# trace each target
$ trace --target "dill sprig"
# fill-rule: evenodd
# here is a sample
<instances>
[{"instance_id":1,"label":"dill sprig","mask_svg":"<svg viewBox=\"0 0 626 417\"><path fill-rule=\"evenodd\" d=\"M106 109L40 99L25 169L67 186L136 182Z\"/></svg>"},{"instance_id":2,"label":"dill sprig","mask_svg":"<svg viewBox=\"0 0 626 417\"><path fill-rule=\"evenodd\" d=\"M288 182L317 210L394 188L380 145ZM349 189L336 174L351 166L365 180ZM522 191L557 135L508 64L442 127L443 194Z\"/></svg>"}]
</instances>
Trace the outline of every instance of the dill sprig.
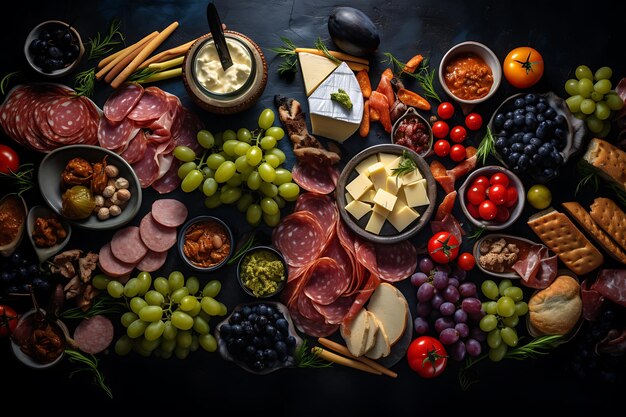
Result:
<instances>
[{"instance_id":1,"label":"dill sprig","mask_svg":"<svg viewBox=\"0 0 626 417\"><path fill-rule=\"evenodd\" d=\"M276 53L279 57L284 58L278 69L279 74L283 75L296 72L297 64L298 60L295 52L296 46L290 39L281 36L280 38L283 43L283 46L272 48L269 49Z\"/></svg>"},{"instance_id":2,"label":"dill sprig","mask_svg":"<svg viewBox=\"0 0 626 417\"><path fill-rule=\"evenodd\" d=\"M61 317L65 319L81 319L90 318L97 315L114 315L121 314L127 311L127 306L123 303L115 300L110 297L104 296L95 299L93 305L86 312L77 307L71 308L62 312Z\"/></svg>"},{"instance_id":3,"label":"dill sprig","mask_svg":"<svg viewBox=\"0 0 626 417\"><path fill-rule=\"evenodd\" d=\"M477 227L468 237L468 239L474 240L480 238L486 230L486 228L484 227Z\"/></svg>"},{"instance_id":4,"label":"dill sprig","mask_svg":"<svg viewBox=\"0 0 626 417\"><path fill-rule=\"evenodd\" d=\"M128 80L140 83L144 81L159 71L158 69L152 69L148 67L145 67L145 68L137 70L132 74L129 76Z\"/></svg>"},{"instance_id":5,"label":"dill sprig","mask_svg":"<svg viewBox=\"0 0 626 417\"><path fill-rule=\"evenodd\" d=\"M109 53L113 50L113 46L120 44L125 40L125 36L119 31L121 23L120 19L114 19L109 26L109 32L106 36L102 37L100 33L97 33L95 37L90 39L88 43L89 54L88 55L88 60L97 59Z\"/></svg>"},{"instance_id":6,"label":"dill sprig","mask_svg":"<svg viewBox=\"0 0 626 417\"><path fill-rule=\"evenodd\" d=\"M394 67L398 67L397 76L406 75L416 79L419 83L423 91L425 96L436 100L440 103L442 101L434 89L434 80L435 70L429 71L428 59L426 57L419 66L419 70L414 73L404 71L406 64L397 59L391 52L385 52L384 54L388 59L384 62Z\"/></svg>"},{"instance_id":7,"label":"dill sprig","mask_svg":"<svg viewBox=\"0 0 626 417\"><path fill-rule=\"evenodd\" d=\"M98 367L99 360L94 356L90 354L88 356L75 350L66 349L64 353L68 355L70 362L80 365L84 365L81 368L71 372L70 377L79 372L84 372L84 371L93 373L93 382L105 391L105 392L109 398L114 398L111 389L106 385L104 376Z\"/></svg>"},{"instance_id":8,"label":"dill sprig","mask_svg":"<svg viewBox=\"0 0 626 417\"><path fill-rule=\"evenodd\" d=\"M15 71L9 73L3 77L0 81L0 91L4 96L8 90L7 89L8 86L12 78L20 73L19 71Z\"/></svg>"},{"instance_id":9,"label":"dill sprig","mask_svg":"<svg viewBox=\"0 0 626 417\"><path fill-rule=\"evenodd\" d=\"M407 151L403 151L402 155L402 159L396 168L392 168L392 174L397 176L398 178L402 176L410 173L416 170L417 166L415 162Z\"/></svg>"},{"instance_id":10,"label":"dill sprig","mask_svg":"<svg viewBox=\"0 0 626 417\"><path fill-rule=\"evenodd\" d=\"M12 184L17 190L17 195L21 197L23 193L33 188L34 186L33 178L34 174L34 163L25 163L20 166L16 171L9 171L9 173L0 172L0 180L5 180L12 183Z\"/></svg>"},{"instance_id":11,"label":"dill sprig","mask_svg":"<svg viewBox=\"0 0 626 417\"><path fill-rule=\"evenodd\" d=\"M485 165L487 160L488 156L495 155L495 140L491 131L488 126L485 135L481 141L478 148L476 153L477 159L481 161L482 165Z\"/></svg>"},{"instance_id":12,"label":"dill sprig","mask_svg":"<svg viewBox=\"0 0 626 417\"><path fill-rule=\"evenodd\" d=\"M296 350L294 355L296 362L296 366L300 368L324 368L331 367L332 363L322 360L319 356L312 353L308 347L308 343L307 340L304 340Z\"/></svg>"},{"instance_id":13,"label":"dill sprig","mask_svg":"<svg viewBox=\"0 0 626 417\"><path fill-rule=\"evenodd\" d=\"M384 54L387 58L387 60L382 62L389 64L393 68L397 67L398 69L396 73L397 77L403 74L403 71L406 66L406 64L397 59L393 54L389 52L385 52ZM414 77L414 74L408 73L407 74Z\"/></svg>"},{"instance_id":14,"label":"dill sprig","mask_svg":"<svg viewBox=\"0 0 626 417\"><path fill-rule=\"evenodd\" d=\"M94 92L96 79L95 74L95 68L91 68L76 74L75 79L74 88L77 96L82 96L91 97Z\"/></svg>"},{"instance_id":15,"label":"dill sprig","mask_svg":"<svg viewBox=\"0 0 626 417\"><path fill-rule=\"evenodd\" d=\"M342 63L342 61L335 57L331 55L328 49L323 41L319 36L314 43L315 48L322 52L327 58L335 63L340 64Z\"/></svg>"},{"instance_id":16,"label":"dill sprig","mask_svg":"<svg viewBox=\"0 0 626 417\"><path fill-rule=\"evenodd\" d=\"M250 249L253 245L257 243L256 236L256 231L253 231L244 242L237 250L233 256L227 261L227 265L231 265L238 261L243 255L246 251Z\"/></svg>"}]
</instances>

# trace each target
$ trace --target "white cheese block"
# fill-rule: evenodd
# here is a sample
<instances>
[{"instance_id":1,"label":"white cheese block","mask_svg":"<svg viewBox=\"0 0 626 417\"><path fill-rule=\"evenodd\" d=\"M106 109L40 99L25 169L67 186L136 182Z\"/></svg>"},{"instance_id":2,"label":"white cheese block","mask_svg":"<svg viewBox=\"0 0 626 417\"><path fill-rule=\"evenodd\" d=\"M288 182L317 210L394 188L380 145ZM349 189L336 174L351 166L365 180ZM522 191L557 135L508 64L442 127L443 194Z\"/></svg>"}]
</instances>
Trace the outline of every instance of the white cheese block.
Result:
<instances>
[{"instance_id":1,"label":"white cheese block","mask_svg":"<svg viewBox=\"0 0 626 417\"><path fill-rule=\"evenodd\" d=\"M374 316L374 320L376 320L378 327L378 331L376 335L376 339L373 347L365 353L365 356L372 359L377 359L388 356L391 350L391 344L384 327L378 318Z\"/></svg>"},{"instance_id":2,"label":"white cheese block","mask_svg":"<svg viewBox=\"0 0 626 417\"><path fill-rule=\"evenodd\" d=\"M373 186L372 182L366 176L361 174L356 177L356 178L346 185L346 189L351 196L356 200L359 200L361 196Z\"/></svg>"},{"instance_id":3,"label":"white cheese block","mask_svg":"<svg viewBox=\"0 0 626 417\"><path fill-rule=\"evenodd\" d=\"M367 203L375 204L373 199L375 195L376 191L373 189L369 189L361 196L360 201Z\"/></svg>"},{"instance_id":4,"label":"white cheese block","mask_svg":"<svg viewBox=\"0 0 626 417\"><path fill-rule=\"evenodd\" d=\"M385 190L387 181L387 172L384 165L380 162L377 162L369 167L368 169L369 179L373 182L375 190L381 189Z\"/></svg>"},{"instance_id":5,"label":"white cheese block","mask_svg":"<svg viewBox=\"0 0 626 417\"><path fill-rule=\"evenodd\" d=\"M356 200L355 200L346 205L345 209L357 220L361 219L367 213L372 210L372 206L366 203Z\"/></svg>"},{"instance_id":6,"label":"white cheese block","mask_svg":"<svg viewBox=\"0 0 626 417\"><path fill-rule=\"evenodd\" d=\"M376 338L378 333L378 322L373 314L368 311L369 326L369 330L367 339L365 347L365 352L366 352L372 349L376 342Z\"/></svg>"},{"instance_id":7,"label":"white cheese block","mask_svg":"<svg viewBox=\"0 0 626 417\"><path fill-rule=\"evenodd\" d=\"M364 174L369 177L369 173L368 171L369 167L373 165L378 162L377 155L371 155L358 164L355 168L356 171L360 174Z\"/></svg>"},{"instance_id":8,"label":"white cheese block","mask_svg":"<svg viewBox=\"0 0 626 417\"><path fill-rule=\"evenodd\" d=\"M376 211L376 207L375 207L369 220L365 228L365 230L371 233L378 235L383 226L385 222L386 218L385 216L380 214Z\"/></svg>"},{"instance_id":9,"label":"white cheese block","mask_svg":"<svg viewBox=\"0 0 626 417\"><path fill-rule=\"evenodd\" d=\"M402 186L402 184L400 180L396 175L387 177L386 187L385 190L390 193L397 197Z\"/></svg>"},{"instance_id":10,"label":"white cheese block","mask_svg":"<svg viewBox=\"0 0 626 417\"><path fill-rule=\"evenodd\" d=\"M401 180L403 185L408 185L418 181L422 179L423 178L419 170L415 168L415 170L405 174L400 177Z\"/></svg>"},{"instance_id":11,"label":"white cheese block","mask_svg":"<svg viewBox=\"0 0 626 417\"><path fill-rule=\"evenodd\" d=\"M337 68L338 64L328 59L328 58L313 54L303 52L298 54L299 61L305 86L306 95L310 96L317 87Z\"/></svg>"},{"instance_id":12,"label":"white cheese block","mask_svg":"<svg viewBox=\"0 0 626 417\"><path fill-rule=\"evenodd\" d=\"M346 343L346 345L351 354L355 356L361 356L365 353L368 339L368 335L370 327L370 318L366 309L362 308L347 328L342 324L340 327L340 333Z\"/></svg>"},{"instance_id":13,"label":"white cheese block","mask_svg":"<svg viewBox=\"0 0 626 417\"><path fill-rule=\"evenodd\" d=\"M367 308L378 320L384 329L389 341L392 346L404 335L409 310L407 301L397 288L388 283L381 283L375 290L370 299Z\"/></svg>"},{"instance_id":14,"label":"white cheese block","mask_svg":"<svg viewBox=\"0 0 626 417\"><path fill-rule=\"evenodd\" d=\"M385 165L388 175L393 175L393 170L398 167L401 162L403 158L401 157L396 157L396 158L386 164Z\"/></svg>"},{"instance_id":15,"label":"white cheese block","mask_svg":"<svg viewBox=\"0 0 626 417\"><path fill-rule=\"evenodd\" d=\"M389 211L393 210L396 203L397 197L384 189L378 189L374 198L374 202Z\"/></svg>"},{"instance_id":16,"label":"white cheese block","mask_svg":"<svg viewBox=\"0 0 626 417\"><path fill-rule=\"evenodd\" d=\"M417 207L430 204L426 188L426 182L425 178L411 184L403 186L404 195L407 205L411 207Z\"/></svg>"},{"instance_id":17,"label":"white cheese block","mask_svg":"<svg viewBox=\"0 0 626 417\"><path fill-rule=\"evenodd\" d=\"M394 154L383 153L379 153L378 156L378 160L386 166L390 164L397 159L398 159L398 155Z\"/></svg>"},{"instance_id":18,"label":"white cheese block","mask_svg":"<svg viewBox=\"0 0 626 417\"><path fill-rule=\"evenodd\" d=\"M388 215L387 219L393 226L398 232L401 232L420 216L419 213L412 208L407 206L399 200L396 204L397 207Z\"/></svg>"},{"instance_id":19,"label":"white cheese block","mask_svg":"<svg viewBox=\"0 0 626 417\"><path fill-rule=\"evenodd\" d=\"M354 74L344 61L332 74L328 76L308 98L310 116L313 134L322 136L342 143L358 130L363 114L363 99L361 90ZM353 107L349 110L330 98L331 93L336 93L340 89L344 90L350 97Z\"/></svg>"},{"instance_id":20,"label":"white cheese block","mask_svg":"<svg viewBox=\"0 0 626 417\"><path fill-rule=\"evenodd\" d=\"M345 195L346 203L348 204L353 201L355 201L353 197L349 194L351 193L346 192Z\"/></svg>"},{"instance_id":21,"label":"white cheese block","mask_svg":"<svg viewBox=\"0 0 626 417\"><path fill-rule=\"evenodd\" d=\"M377 204L374 204L373 208L373 212L378 214L386 219L390 215L391 211L389 210L388 210L382 206Z\"/></svg>"}]
</instances>

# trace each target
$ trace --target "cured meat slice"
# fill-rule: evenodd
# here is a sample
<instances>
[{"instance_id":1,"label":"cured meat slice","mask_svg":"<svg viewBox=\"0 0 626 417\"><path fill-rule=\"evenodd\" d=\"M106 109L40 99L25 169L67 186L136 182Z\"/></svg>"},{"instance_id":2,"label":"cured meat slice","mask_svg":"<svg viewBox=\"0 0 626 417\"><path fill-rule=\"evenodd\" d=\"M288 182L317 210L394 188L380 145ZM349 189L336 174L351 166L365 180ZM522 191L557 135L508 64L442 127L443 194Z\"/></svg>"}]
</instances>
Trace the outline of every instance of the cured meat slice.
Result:
<instances>
[{"instance_id":1,"label":"cured meat slice","mask_svg":"<svg viewBox=\"0 0 626 417\"><path fill-rule=\"evenodd\" d=\"M331 235L336 227L335 224L338 218L338 211L334 202L329 196L315 193L303 193L298 198L295 207L295 211L307 211L315 217L324 231L324 234L329 240Z\"/></svg>"},{"instance_id":2,"label":"cured meat slice","mask_svg":"<svg viewBox=\"0 0 626 417\"><path fill-rule=\"evenodd\" d=\"M334 259L328 258L320 258L319 262L316 263L315 267L307 272L311 275L307 281L307 283L302 292L315 303L326 305L330 304L343 294L348 287L351 277L342 274L342 270Z\"/></svg>"},{"instance_id":3,"label":"cured meat slice","mask_svg":"<svg viewBox=\"0 0 626 417\"><path fill-rule=\"evenodd\" d=\"M272 235L272 239L274 246L280 250L289 266L302 267L318 257L325 242L323 231L316 218L308 212L301 211L295 212L285 217L278 226L274 228Z\"/></svg>"},{"instance_id":4,"label":"cured meat slice","mask_svg":"<svg viewBox=\"0 0 626 417\"><path fill-rule=\"evenodd\" d=\"M107 243L100 249L98 259L98 264L100 268L106 275L117 278L125 276L129 274L133 271L135 264L126 263L121 261L114 256L111 249L111 243Z\"/></svg>"},{"instance_id":5,"label":"cured meat slice","mask_svg":"<svg viewBox=\"0 0 626 417\"><path fill-rule=\"evenodd\" d=\"M415 272L417 265L417 251L414 245L407 240L393 244L375 244L376 260L380 278L388 282L396 282L405 279Z\"/></svg>"},{"instance_id":6,"label":"cured meat slice","mask_svg":"<svg viewBox=\"0 0 626 417\"><path fill-rule=\"evenodd\" d=\"M157 153L156 158L157 156L157 160L159 167L159 172L157 178L158 179L164 176L169 170L175 158L172 154L162 154Z\"/></svg>"},{"instance_id":7,"label":"cured meat slice","mask_svg":"<svg viewBox=\"0 0 626 417\"><path fill-rule=\"evenodd\" d=\"M94 355L104 351L109 347L113 340L114 334L114 328L110 319L102 315L97 315L90 318L82 320L80 324L76 328L74 332L73 338L79 349L86 353Z\"/></svg>"},{"instance_id":8,"label":"cured meat slice","mask_svg":"<svg viewBox=\"0 0 626 417\"><path fill-rule=\"evenodd\" d=\"M137 269L141 271L152 272L156 271L163 266L167 258L168 251L162 252L156 252L149 250L148 252L137 265Z\"/></svg>"},{"instance_id":9,"label":"cured meat slice","mask_svg":"<svg viewBox=\"0 0 626 417\"><path fill-rule=\"evenodd\" d=\"M522 277L522 284L528 287L538 289L543 289L548 287L553 282L557 275L557 255L550 256L548 248L542 245L532 245L529 249L526 259L517 261L511 268Z\"/></svg>"},{"instance_id":10,"label":"cured meat slice","mask_svg":"<svg viewBox=\"0 0 626 417\"><path fill-rule=\"evenodd\" d=\"M339 241L338 237L335 235L333 235L330 240L322 256L330 258L335 260L340 268L343 275L349 277L353 278L353 261L350 254L348 254Z\"/></svg>"},{"instance_id":11,"label":"cured meat slice","mask_svg":"<svg viewBox=\"0 0 626 417\"><path fill-rule=\"evenodd\" d=\"M136 264L148 253L148 248L143 242L140 235L140 229L135 226L129 226L118 231L113 235L111 243L111 250L113 255L119 260L128 264Z\"/></svg>"},{"instance_id":12,"label":"cured meat slice","mask_svg":"<svg viewBox=\"0 0 626 417\"><path fill-rule=\"evenodd\" d=\"M72 97L66 97L59 100L49 108L47 115L47 120L53 132L61 136L70 138L81 132L85 128L89 118L89 113L82 101Z\"/></svg>"},{"instance_id":13,"label":"cured meat slice","mask_svg":"<svg viewBox=\"0 0 626 417\"><path fill-rule=\"evenodd\" d=\"M156 180L159 174L159 167L156 155L156 148L154 144L150 143L146 146L146 150L142 159L131 165L139 180L142 188L147 188Z\"/></svg>"},{"instance_id":14,"label":"cured meat slice","mask_svg":"<svg viewBox=\"0 0 626 417\"><path fill-rule=\"evenodd\" d=\"M313 337L325 337L329 336L338 330L339 325L331 324L327 324L323 316L318 313L318 318L314 320L304 317L294 308L289 310L295 326L302 332Z\"/></svg>"},{"instance_id":15,"label":"cured meat slice","mask_svg":"<svg viewBox=\"0 0 626 417\"><path fill-rule=\"evenodd\" d=\"M114 124L110 122L105 118L101 118L98 127L98 139L100 146L106 149L113 150L125 148L129 141L134 138L133 132L135 127L133 125L127 118L118 124Z\"/></svg>"},{"instance_id":16,"label":"cured meat slice","mask_svg":"<svg viewBox=\"0 0 626 417\"><path fill-rule=\"evenodd\" d=\"M462 228L459 222L452 213L448 213L441 221L432 220L430 223L432 233L434 234L441 231L445 231L449 232L457 238L457 240L461 241L464 234L465 236L465 232Z\"/></svg>"},{"instance_id":17,"label":"cured meat slice","mask_svg":"<svg viewBox=\"0 0 626 417\"><path fill-rule=\"evenodd\" d=\"M586 320L591 321L595 321L599 316L602 310L603 305L606 298L597 291L589 284L589 280L584 280L581 285L581 295L583 306L583 316Z\"/></svg>"},{"instance_id":18,"label":"cured meat slice","mask_svg":"<svg viewBox=\"0 0 626 417\"><path fill-rule=\"evenodd\" d=\"M148 213L141 221L139 228L140 233L140 237L146 247L155 252L164 252L170 249L176 243L177 237L176 228L163 226L156 221L151 213Z\"/></svg>"},{"instance_id":19,"label":"cured meat slice","mask_svg":"<svg viewBox=\"0 0 626 417\"><path fill-rule=\"evenodd\" d=\"M137 122L145 122L159 119L164 113L168 111L169 105L166 95L161 89L154 87L149 87L145 89L143 94L137 103L128 114L127 118Z\"/></svg>"},{"instance_id":20,"label":"cured meat slice","mask_svg":"<svg viewBox=\"0 0 626 417\"><path fill-rule=\"evenodd\" d=\"M294 181L303 189L320 194L329 194L335 190L335 181L331 175L329 170L324 167L319 168L314 165L301 162L297 162L292 169L292 176Z\"/></svg>"},{"instance_id":21,"label":"cured meat slice","mask_svg":"<svg viewBox=\"0 0 626 417\"><path fill-rule=\"evenodd\" d=\"M121 88L116 89L113 94L109 97L104 105L103 111L106 118L112 122L122 122L130 112L137 104L140 100L143 94L144 90L140 84L134 83L127 83Z\"/></svg>"},{"instance_id":22,"label":"cured meat slice","mask_svg":"<svg viewBox=\"0 0 626 417\"><path fill-rule=\"evenodd\" d=\"M457 195L457 191L452 191L445 196L443 200L438 207L436 211L435 218L436 221L442 221L448 214L452 213L453 208L456 200Z\"/></svg>"},{"instance_id":23,"label":"cured meat slice","mask_svg":"<svg viewBox=\"0 0 626 417\"><path fill-rule=\"evenodd\" d=\"M472 156L468 156L465 160L457 165L453 168L446 171L449 176L455 181L459 178L465 175L474 169L477 163L477 157L475 154L476 148L472 147L467 147L466 151L469 155L473 154Z\"/></svg>"},{"instance_id":24,"label":"cured meat slice","mask_svg":"<svg viewBox=\"0 0 626 417\"><path fill-rule=\"evenodd\" d=\"M177 119L180 119L180 123L174 122L172 126L171 135L176 146L182 146L180 145L188 146L196 152L200 149L200 146L196 139L197 132L205 127L203 122L196 114L185 108L181 108L177 115Z\"/></svg>"},{"instance_id":25,"label":"cured meat slice","mask_svg":"<svg viewBox=\"0 0 626 417\"><path fill-rule=\"evenodd\" d=\"M178 188L182 180L178 176L178 170L180 166L180 161L174 160L171 165L168 171L160 178L153 182L152 186L155 190L161 194L166 194L171 192Z\"/></svg>"},{"instance_id":26,"label":"cured meat slice","mask_svg":"<svg viewBox=\"0 0 626 417\"><path fill-rule=\"evenodd\" d=\"M130 141L126 149L122 152L120 156L124 159L130 164L136 163L142 159L145 153L148 143L145 137L143 130L139 129L134 137Z\"/></svg>"},{"instance_id":27,"label":"cured meat slice","mask_svg":"<svg viewBox=\"0 0 626 417\"><path fill-rule=\"evenodd\" d=\"M379 274L379 270L377 260L376 248L373 243L360 240L355 240L355 256L357 261L366 268L369 272L378 276Z\"/></svg>"},{"instance_id":28,"label":"cured meat slice","mask_svg":"<svg viewBox=\"0 0 626 417\"><path fill-rule=\"evenodd\" d=\"M297 307L299 312L303 317L314 320L319 318L319 314L314 305L313 301L307 296L303 293L299 293L297 300Z\"/></svg>"},{"instance_id":29,"label":"cured meat slice","mask_svg":"<svg viewBox=\"0 0 626 417\"><path fill-rule=\"evenodd\" d=\"M376 288L377 288L381 281L376 275L371 274L363 287L356 296L354 301L348 312L344 317L342 324L347 327L352 321L367 302Z\"/></svg>"},{"instance_id":30,"label":"cured meat slice","mask_svg":"<svg viewBox=\"0 0 626 417\"><path fill-rule=\"evenodd\" d=\"M342 296L336 299L333 303L326 305L312 303L313 307L325 318L326 323L331 324L341 324L345 316L348 312L354 301L356 297L353 295L351 296Z\"/></svg>"},{"instance_id":31,"label":"cured meat slice","mask_svg":"<svg viewBox=\"0 0 626 417\"><path fill-rule=\"evenodd\" d=\"M626 327L619 329L612 329L607 333L606 337L596 344L595 350L597 354L606 354L610 355L619 356L626 352Z\"/></svg>"},{"instance_id":32,"label":"cured meat slice","mask_svg":"<svg viewBox=\"0 0 626 417\"><path fill-rule=\"evenodd\" d=\"M617 304L626 307L626 270L614 269L602 269L599 273L595 283L593 284L591 288L601 294L601 295Z\"/></svg>"},{"instance_id":33,"label":"cured meat slice","mask_svg":"<svg viewBox=\"0 0 626 417\"><path fill-rule=\"evenodd\" d=\"M183 202L173 199L160 199L153 202L151 209L151 214L155 221L164 226L169 227L177 227L183 224L187 218L188 214L188 210Z\"/></svg>"}]
</instances>

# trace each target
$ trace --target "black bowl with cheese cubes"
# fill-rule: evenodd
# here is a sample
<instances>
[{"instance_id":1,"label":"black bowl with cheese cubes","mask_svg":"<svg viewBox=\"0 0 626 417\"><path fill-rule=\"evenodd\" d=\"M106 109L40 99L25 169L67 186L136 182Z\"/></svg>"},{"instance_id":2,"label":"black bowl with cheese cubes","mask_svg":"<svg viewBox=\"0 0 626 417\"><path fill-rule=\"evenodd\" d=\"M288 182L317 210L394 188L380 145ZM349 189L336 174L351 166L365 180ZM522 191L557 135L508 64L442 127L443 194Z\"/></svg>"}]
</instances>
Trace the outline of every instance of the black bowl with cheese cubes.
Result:
<instances>
[{"instance_id":1,"label":"black bowl with cheese cubes","mask_svg":"<svg viewBox=\"0 0 626 417\"><path fill-rule=\"evenodd\" d=\"M379 243L395 243L406 239L417 233L428 223L435 209L436 195L436 183L425 160L415 152L401 145L389 144L371 146L359 153L348 162L341 173L337 187L337 201L342 219L352 231L362 238Z\"/></svg>"}]
</instances>

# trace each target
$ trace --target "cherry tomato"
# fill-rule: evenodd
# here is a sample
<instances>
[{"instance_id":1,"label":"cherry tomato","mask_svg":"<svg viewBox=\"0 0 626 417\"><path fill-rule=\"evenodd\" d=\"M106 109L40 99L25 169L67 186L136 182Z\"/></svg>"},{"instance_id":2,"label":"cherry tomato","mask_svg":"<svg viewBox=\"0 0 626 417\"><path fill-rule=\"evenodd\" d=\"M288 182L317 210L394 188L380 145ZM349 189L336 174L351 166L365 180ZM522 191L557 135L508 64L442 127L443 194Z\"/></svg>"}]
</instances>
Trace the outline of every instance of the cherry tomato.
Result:
<instances>
[{"instance_id":1,"label":"cherry tomato","mask_svg":"<svg viewBox=\"0 0 626 417\"><path fill-rule=\"evenodd\" d=\"M15 310L9 306L5 305L0 305L0 337L5 337L10 336L15 329L17 325L18 320L18 316Z\"/></svg>"},{"instance_id":2,"label":"cherry tomato","mask_svg":"<svg viewBox=\"0 0 626 417\"><path fill-rule=\"evenodd\" d=\"M424 378L433 378L442 374L446 368L448 355L444 347L438 339L430 336L421 336L412 341L407 351L407 358L410 368Z\"/></svg>"},{"instance_id":3,"label":"cherry tomato","mask_svg":"<svg viewBox=\"0 0 626 417\"><path fill-rule=\"evenodd\" d=\"M485 186L473 184L467 192L467 200L474 205L478 205L483 202L486 198L486 191Z\"/></svg>"},{"instance_id":4,"label":"cherry tomato","mask_svg":"<svg viewBox=\"0 0 626 417\"><path fill-rule=\"evenodd\" d=\"M460 144L456 144L451 147L450 153L450 157L453 161L458 162L463 161L466 157L466 150L464 146Z\"/></svg>"},{"instance_id":5,"label":"cherry tomato","mask_svg":"<svg viewBox=\"0 0 626 417\"><path fill-rule=\"evenodd\" d=\"M499 184L505 186L503 187L508 187L510 181L507 175L503 173L498 172L498 173L493 174L490 179L490 184L492 185Z\"/></svg>"},{"instance_id":6,"label":"cherry tomato","mask_svg":"<svg viewBox=\"0 0 626 417\"><path fill-rule=\"evenodd\" d=\"M437 233L430 238L427 246L429 254L433 261L442 264L446 264L455 259L458 255L460 243L455 236L448 232L444 231Z\"/></svg>"},{"instance_id":7,"label":"cherry tomato","mask_svg":"<svg viewBox=\"0 0 626 417\"><path fill-rule=\"evenodd\" d=\"M464 141L467 137L467 132L465 128L461 126L454 126L450 132L450 137L453 142L460 143Z\"/></svg>"},{"instance_id":8,"label":"cherry tomato","mask_svg":"<svg viewBox=\"0 0 626 417\"><path fill-rule=\"evenodd\" d=\"M18 170L20 163L19 158L17 154L13 149L8 146L0 144L0 172L7 174L11 172L15 172Z\"/></svg>"},{"instance_id":9,"label":"cherry tomato","mask_svg":"<svg viewBox=\"0 0 626 417\"><path fill-rule=\"evenodd\" d=\"M442 139L446 137L448 135L449 131L449 126L446 122L442 121L436 121L432 126L433 135L435 138Z\"/></svg>"},{"instance_id":10,"label":"cherry tomato","mask_svg":"<svg viewBox=\"0 0 626 417\"><path fill-rule=\"evenodd\" d=\"M508 209L505 206L501 205L502 206L498 206L497 211L495 218L494 218L497 222L502 223L506 222L509 218L510 217L510 213Z\"/></svg>"},{"instance_id":11,"label":"cherry tomato","mask_svg":"<svg viewBox=\"0 0 626 417\"><path fill-rule=\"evenodd\" d=\"M465 204L467 210L473 218L480 220L481 218L479 212L479 210L478 205L474 204L468 202L468 203Z\"/></svg>"},{"instance_id":12,"label":"cherry tomato","mask_svg":"<svg viewBox=\"0 0 626 417\"><path fill-rule=\"evenodd\" d=\"M454 107L452 103L448 102L442 102L438 107L437 112L440 118L445 120L446 119L450 119L454 114Z\"/></svg>"},{"instance_id":13,"label":"cherry tomato","mask_svg":"<svg viewBox=\"0 0 626 417\"><path fill-rule=\"evenodd\" d=\"M440 139L435 143L433 148L436 155L440 157L444 157L448 155L451 147L448 141L443 139Z\"/></svg>"},{"instance_id":14,"label":"cherry tomato","mask_svg":"<svg viewBox=\"0 0 626 417\"><path fill-rule=\"evenodd\" d=\"M481 218L485 220L490 220L494 219L497 214L497 207L493 201L489 200L484 200L479 206L479 213Z\"/></svg>"},{"instance_id":15,"label":"cherry tomato","mask_svg":"<svg viewBox=\"0 0 626 417\"><path fill-rule=\"evenodd\" d=\"M515 206L518 200L518 192L515 186L509 186L507 189L507 194L506 201L504 205L505 207L509 208Z\"/></svg>"},{"instance_id":16,"label":"cherry tomato","mask_svg":"<svg viewBox=\"0 0 626 417\"><path fill-rule=\"evenodd\" d=\"M495 184L490 187L487 191L487 195L492 202L497 205L503 205L506 201L507 194L507 190L505 186L499 184Z\"/></svg>"},{"instance_id":17,"label":"cherry tomato","mask_svg":"<svg viewBox=\"0 0 626 417\"><path fill-rule=\"evenodd\" d=\"M475 131L479 130L482 126L483 121L481 115L473 112L473 113L468 114L465 119L465 125L466 125L468 129Z\"/></svg>"},{"instance_id":18,"label":"cherry tomato","mask_svg":"<svg viewBox=\"0 0 626 417\"><path fill-rule=\"evenodd\" d=\"M457 260L457 264L461 269L465 271L469 271L474 268L475 264L475 260L474 256L470 253L469 252L465 252L461 254L460 254L458 259Z\"/></svg>"},{"instance_id":19,"label":"cherry tomato","mask_svg":"<svg viewBox=\"0 0 626 417\"><path fill-rule=\"evenodd\" d=\"M482 176L479 176L474 180L472 184L475 185L481 185L486 189L490 186L490 182L488 178L486 176L480 175Z\"/></svg>"},{"instance_id":20,"label":"cherry tomato","mask_svg":"<svg viewBox=\"0 0 626 417\"><path fill-rule=\"evenodd\" d=\"M527 88L532 86L538 82L542 77L544 72L544 62L540 53L532 47L518 47L509 52L504 61L503 68L503 72L508 82L515 87L520 88Z\"/></svg>"}]
</instances>

